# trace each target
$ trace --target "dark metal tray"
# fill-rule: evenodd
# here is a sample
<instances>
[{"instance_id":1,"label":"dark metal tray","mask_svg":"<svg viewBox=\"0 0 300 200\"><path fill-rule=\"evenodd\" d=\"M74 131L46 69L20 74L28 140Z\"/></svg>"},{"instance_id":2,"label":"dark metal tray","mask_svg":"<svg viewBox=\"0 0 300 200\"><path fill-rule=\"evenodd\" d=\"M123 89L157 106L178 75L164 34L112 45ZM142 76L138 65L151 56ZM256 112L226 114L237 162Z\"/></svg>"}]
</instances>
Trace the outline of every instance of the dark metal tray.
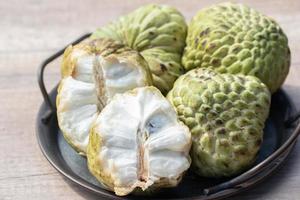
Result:
<instances>
[{"instance_id":1,"label":"dark metal tray","mask_svg":"<svg viewBox=\"0 0 300 200\"><path fill-rule=\"evenodd\" d=\"M300 124L298 124L299 113L295 113L295 107L284 91L281 90L272 96L271 111L264 130L264 139L261 150L255 163L249 170L235 177L224 179L215 179L203 178L196 175L189 171L178 187L169 189L164 189L150 196L144 196L143 199L183 199L187 200L196 199L203 200L224 198L235 194L245 190L255 185L259 182L265 179L277 168L282 164L292 149L300 132ZM42 152L52 166L64 176L79 185L88 190L96 193L104 199L141 199L141 196L135 196L131 195L124 197L117 197L112 192L105 190L89 172L86 165L86 158L79 155L72 149L64 139L60 131L57 123L55 101L57 93L57 88L55 88L48 94L45 87L43 79L44 68L51 62L63 54L65 48L45 60L40 67L38 73L38 78L39 84L44 100L38 113L36 124L36 129L37 139ZM91 34L86 34L70 44L76 44L89 36Z\"/></svg>"}]
</instances>

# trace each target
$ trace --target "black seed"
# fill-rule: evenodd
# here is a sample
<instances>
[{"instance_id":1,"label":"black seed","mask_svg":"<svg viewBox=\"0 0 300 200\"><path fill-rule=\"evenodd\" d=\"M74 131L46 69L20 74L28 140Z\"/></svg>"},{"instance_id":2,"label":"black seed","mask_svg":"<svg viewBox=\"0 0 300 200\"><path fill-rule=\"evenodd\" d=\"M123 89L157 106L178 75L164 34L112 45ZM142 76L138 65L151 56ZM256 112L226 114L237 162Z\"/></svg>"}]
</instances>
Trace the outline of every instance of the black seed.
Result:
<instances>
[{"instance_id":1,"label":"black seed","mask_svg":"<svg viewBox=\"0 0 300 200\"><path fill-rule=\"evenodd\" d=\"M149 123L149 126L152 128L155 126L151 123Z\"/></svg>"},{"instance_id":2,"label":"black seed","mask_svg":"<svg viewBox=\"0 0 300 200\"><path fill-rule=\"evenodd\" d=\"M154 35L154 32L150 31L149 33L150 35Z\"/></svg>"}]
</instances>

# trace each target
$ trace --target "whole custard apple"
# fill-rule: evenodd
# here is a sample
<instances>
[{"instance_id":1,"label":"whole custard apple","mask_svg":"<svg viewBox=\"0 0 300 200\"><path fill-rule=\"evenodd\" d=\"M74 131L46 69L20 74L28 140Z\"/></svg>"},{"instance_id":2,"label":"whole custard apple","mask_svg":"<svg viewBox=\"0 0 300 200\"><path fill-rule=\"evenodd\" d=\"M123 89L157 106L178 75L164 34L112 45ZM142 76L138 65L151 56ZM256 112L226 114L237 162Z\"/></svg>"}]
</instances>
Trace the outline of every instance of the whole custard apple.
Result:
<instances>
[{"instance_id":1,"label":"whole custard apple","mask_svg":"<svg viewBox=\"0 0 300 200\"><path fill-rule=\"evenodd\" d=\"M187 45L184 51L182 62L186 70L188 70L199 67L204 68L209 68L221 73L225 73L251 75L258 77L262 82L266 84L273 94L283 83L288 73L290 64L290 51L288 45L288 39L278 24L272 19L251 8L239 4L223 3L199 11L193 18L188 28L188 33L186 41Z\"/></svg>"},{"instance_id":2,"label":"whole custard apple","mask_svg":"<svg viewBox=\"0 0 300 200\"><path fill-rule=\"evenodd\" d=\"M262 142L264 124L269 112L270 100L270 93L267 87L258 79L252 76L225 74L221 74L208 69L198 68L190 71L178 79L175 83L173 89L168 93L167 97L175 108L180 119L189 127L192 134L192 147L191 151L192 165L195 172L202 176L209 177L226 177L238 174L249 167L254 161L259 150Z\"/></svg>"},{"instance_id":3,"label":"whole custard apple","mask_svg":"<svg viewBox=\"0 0 300 200\"><path fill-rule=\"evenodd\" d=\"M172 87L174 82L180 75L184 73L184 70L181 64L181 58L185 44L187 28L184 17L175 8L164 5L156 5L152 4L150 5L143 6L132 12L127 15L123 16L107 25L98 29L92 34L91 38L110 38L121 42L125 45L141 53L147 62L152 73L154 87L155 86L160 89L162 93L166 94Z\"/></svg>"}]
</instances>

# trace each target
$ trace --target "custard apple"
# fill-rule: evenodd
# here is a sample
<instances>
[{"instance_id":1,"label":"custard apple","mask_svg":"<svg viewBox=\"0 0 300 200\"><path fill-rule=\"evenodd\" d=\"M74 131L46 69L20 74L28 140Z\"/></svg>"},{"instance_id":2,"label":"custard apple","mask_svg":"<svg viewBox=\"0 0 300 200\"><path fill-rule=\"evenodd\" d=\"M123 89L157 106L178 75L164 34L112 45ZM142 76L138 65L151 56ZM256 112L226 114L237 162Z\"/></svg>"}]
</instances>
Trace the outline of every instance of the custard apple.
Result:
<instances>
[{"instance_id":1,"label":"custard apple","mask_svg":"<svg viewBox=\"0 0 300 200\"><path fill-rule=\"evenodd\" d=\"M174 8L163 5L146 5L125 16L120 17L119 19L97 30L92 34L91 38L111 38L120 42L140 52L148 63L153 76L154 86L160 89L162 93L166 94L172 87L174 82L180 75L184 73L184 69L181 65L181 56L184 48L187 29L184 17Z\"/></svg>"},{"instance_id":2,"label":"custard apple","mask_svg":"<svg viewBox=\"0 0 300 200\"><path fill-rule=\"evenodd\" d=\"M211 70L202 68L198 68L190 71L181 77L175 82L172 90L168 93L167 97L175 108L179 117L190 129L193 143L191 151L192 165L195 172L204 177L225 177L235 175L243 171L253 163L260 148L262 141L264 122L268 116L270 103L270 93L267 87L258 79L252 76L225 74L220 74Z\"/></svg>"},{"instance_id":3,"label":"custard apple","mask_svg":"<svg viewBox=\"0 0 300 200\"><path fill-rule=\"evenodd\" d=\"M199 67L205 68L209 68L221 73L225 73L251 75L258 77L262 82L266 84L273 94L283 83L288 73L290 64L290 51L288 45L288 39L278 24L272 19L251 8L239 4L227 3L222 3L202 10L193 17L188 29L188 33L186 41L187 45L184 51L182 62L186 70L188 70Z\"/></svg>"},{"instance_id":4,"label":"custard apple","mask_svg":"<svg viewBox=\"0 0 300 200\"><path fill-rule=\"evenodd\" d=\"M101 112L92 126L87 154L88 166L91 173L103 184L118 195L122 196L138 190L148 191L156 190L163 187L174 187L179 183L185 171L189 168L191 161L189 156L189 152L191 145L191 135L188 128L178 118L175 109L156 87L140 87L121 94L116 94Z\"/></svg>"},{"instance_id":5,"label":"custard apple","mask_svg":"<svg viewBox=\"0 0 300 200\"><path fill-rule=\"evenodd\" d=\"M82 43L75 46L71 46L67 48L64 54L61 71L62 73L62 79L59 85L57 98L56 102L57 106L57 114L59 126L66 140L75 150L84 155L86 152L91 125L99 113L115 94L124 92L137 87L147 86L152 84L151 73L146 62L139 53L128 48L121 44L109 39L97 39Z\"/></svg>"}]
</instances>

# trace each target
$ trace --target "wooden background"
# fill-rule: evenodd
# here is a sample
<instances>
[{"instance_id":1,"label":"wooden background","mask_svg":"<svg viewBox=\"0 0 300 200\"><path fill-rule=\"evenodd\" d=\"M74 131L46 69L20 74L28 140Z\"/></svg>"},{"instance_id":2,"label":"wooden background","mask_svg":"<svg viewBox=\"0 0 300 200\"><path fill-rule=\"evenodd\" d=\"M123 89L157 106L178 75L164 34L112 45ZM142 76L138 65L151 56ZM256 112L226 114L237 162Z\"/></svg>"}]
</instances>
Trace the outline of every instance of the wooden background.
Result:
<instances>
[{"instance_id":1,"label":"wooden background","mask_svg":"<svg viewBox=\"0 0 300 200\"><path fill-rule=\"evenodd\" d=\"M37 199L70 199L74 200L87 199L100 199L68 182L53 169L40 152L35 136L35 121L37 112L42 100L37 84L36 77L37 68L41 61L51 54L82 34L91 31L113 19L132 10L141 5L152 2L159 2L176 6L189 20L198 9L216 2L207 0L197 1L156 1L94 0L54 0L50 1L38 0L28 0L24 1L16 0L0 0L0 7L0 196L0 200ZM288 0L284 1L278 0L251 0L243 2L276 19L288 35L292 54L292 63L290 73L284 87L292 97L299 110L300 107L300 0ZM277 200L287 199L292 200L300 199L300 143L298 143L284 166L266 181L253 189L231 199L238 199L248 200L252 199ZM58 80L59 63L57 62L46 71L47 83L50 89Z\"/></svg>"}]
</instances>

